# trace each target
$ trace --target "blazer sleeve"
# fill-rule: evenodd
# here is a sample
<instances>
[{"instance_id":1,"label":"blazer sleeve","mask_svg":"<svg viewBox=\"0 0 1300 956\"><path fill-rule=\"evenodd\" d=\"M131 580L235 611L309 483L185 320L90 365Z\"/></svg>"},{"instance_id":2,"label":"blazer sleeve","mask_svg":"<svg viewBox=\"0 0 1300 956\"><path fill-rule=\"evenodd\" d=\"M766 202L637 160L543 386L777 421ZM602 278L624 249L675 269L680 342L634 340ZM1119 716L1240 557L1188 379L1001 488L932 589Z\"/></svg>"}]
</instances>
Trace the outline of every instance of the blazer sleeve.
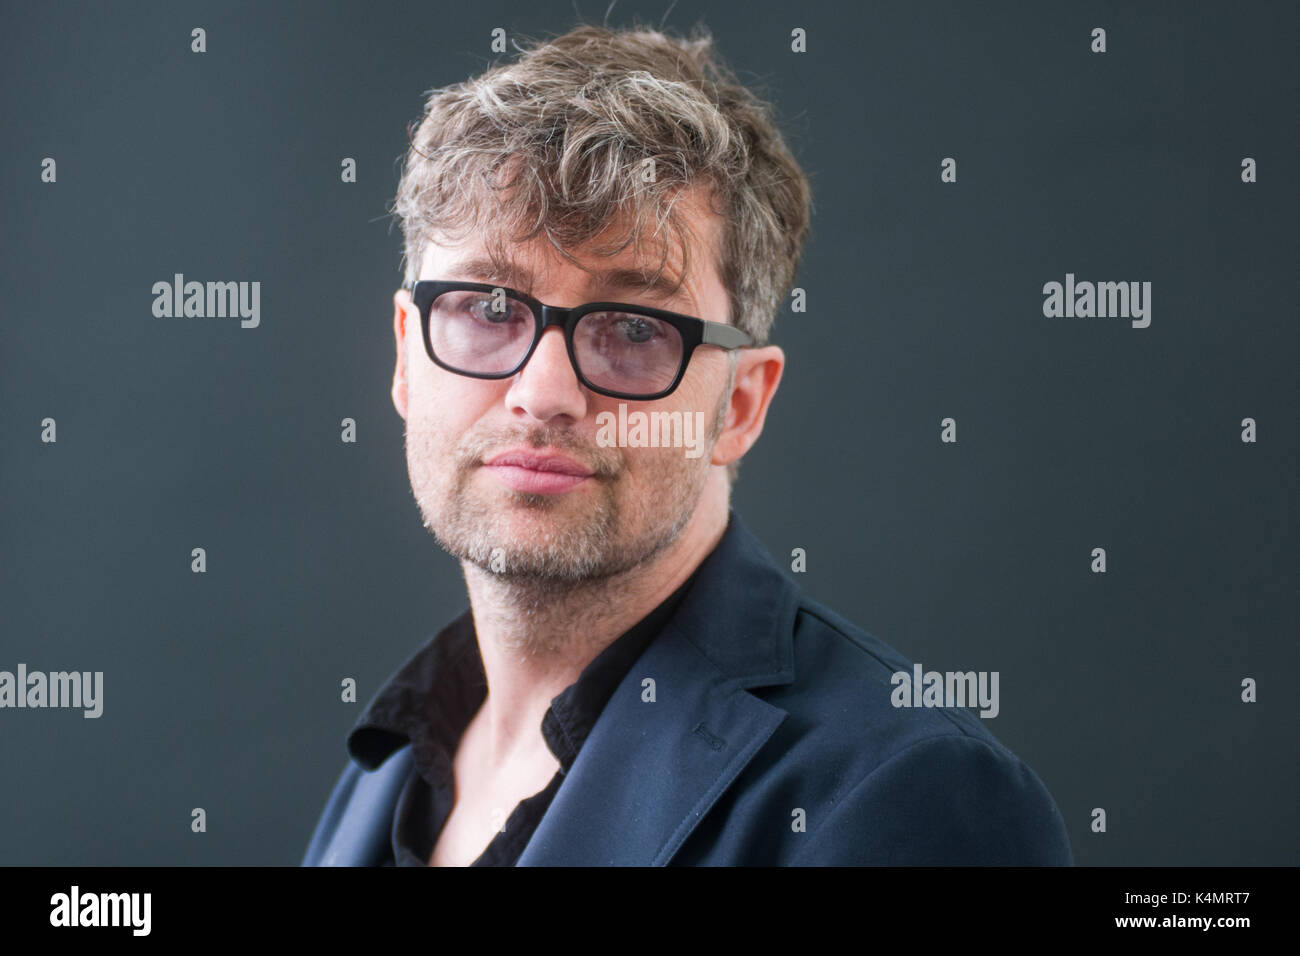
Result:
<instances>
[{"instance_id":1,"label":"blazer sleeve","mask_svg":"<svg viewBox=\"0 0 1300 956\"><path fill-rule=\"evenodd\" d=\"M943 735L916 742L880 764L838 801L823 821L808 820L807 844L792 858L791 865L1013 865L1017 866L1072 865L1073 859L1063 819L1045 786L1032 770L1010 752L968 735Z\"/></svg>"}]
</instances>

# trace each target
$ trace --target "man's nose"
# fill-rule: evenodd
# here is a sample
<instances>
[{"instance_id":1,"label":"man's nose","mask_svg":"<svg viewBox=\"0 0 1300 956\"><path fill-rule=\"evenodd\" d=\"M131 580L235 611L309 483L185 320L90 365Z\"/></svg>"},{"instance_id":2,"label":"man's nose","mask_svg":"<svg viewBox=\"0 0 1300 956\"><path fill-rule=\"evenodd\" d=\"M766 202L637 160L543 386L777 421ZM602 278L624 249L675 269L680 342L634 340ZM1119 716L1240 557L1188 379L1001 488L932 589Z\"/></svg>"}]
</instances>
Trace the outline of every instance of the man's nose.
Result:
<instances>
[{"instance_id":1,"label":"man's nose","mask_svg":"<svg viewBox=\"0 0 1300 956\"><path fill-rule=\"evenodd\" d=\"M552 327L545 330L527 363L514 378L506 396L506 401L512 411L519 409L542 423L561 415L569 416L575 421L581 421L587 414L588 398L570 361L562 329Z\"/></svg>"}]
</instances>

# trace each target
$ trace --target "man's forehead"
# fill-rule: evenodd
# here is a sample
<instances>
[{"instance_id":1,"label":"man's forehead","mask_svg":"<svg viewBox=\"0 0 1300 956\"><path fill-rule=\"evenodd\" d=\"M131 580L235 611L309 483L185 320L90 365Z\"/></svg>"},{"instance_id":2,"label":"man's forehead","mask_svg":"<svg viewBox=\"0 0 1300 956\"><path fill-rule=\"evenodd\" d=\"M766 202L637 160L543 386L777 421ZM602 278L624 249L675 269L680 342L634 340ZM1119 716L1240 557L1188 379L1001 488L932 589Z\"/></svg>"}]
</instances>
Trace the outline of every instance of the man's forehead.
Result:
<instances>
[{"instance_id":1,"label":"man's forehead","mask_svg":"<svg viewBox=\"0 0 1300 956\"><path fill-rule=\"evenodd\" d=\"M671 230L629 245L612 256L584 253L608 237L624 238L628 219L620 217L589 245L572 252L580 267L562 255L542 237L514 246L481 235L472 235L450 246L431 243L426 253L427 274L432 278L490 282L533 294L558 274L578 271L586 300L615 299L634 294L665 302L675 297L695 304L705 289L719 284L718 255L722 220L707 204L704 193L698 189L685 191L676 205L682 232Z\"/></svg>"}]
</instances>

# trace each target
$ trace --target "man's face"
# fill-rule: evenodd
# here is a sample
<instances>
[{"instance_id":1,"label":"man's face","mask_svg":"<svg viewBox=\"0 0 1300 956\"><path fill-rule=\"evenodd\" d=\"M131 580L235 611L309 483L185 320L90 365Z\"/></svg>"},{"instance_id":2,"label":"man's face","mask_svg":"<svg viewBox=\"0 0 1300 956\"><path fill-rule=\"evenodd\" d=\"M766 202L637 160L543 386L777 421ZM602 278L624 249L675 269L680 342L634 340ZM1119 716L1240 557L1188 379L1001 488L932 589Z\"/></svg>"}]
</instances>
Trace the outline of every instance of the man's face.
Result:
<instances>
[{"instance_id":1,"label":"man's face","mask_svg":"<svg viewBox=\"0 0 1300 956\"><path fill-rule=\"evenodd\" d=\"M548 327L525 367L510 379L480 380L447 372L429 360L422 341L418 312L403 291L397 297L398 366L393 387L394 401L406 421L406 451L412 489L425 521L447 552L508 579L554 586L572 585L624 572L652 558L678 538L696 510L712 463L709 456L728 410L729 361L722 350L697 348L678 388L662 400L632 401L601 396L581 386L571 365L561 329ZM560 257L544 238L513 248L512 264L525 276L501 277L466 268L464 262L487 258L477 240L427 247L419 278L489 282L521 290L550 305L571 307L597 299L653 306L714 321L726 321L729 300L713 265L722 221L699 202L679 202L695 240L683 286L669 299L645 291L642 286L605 283L597 273L627 269L651 272L658 263L657 248L638 253L631 244L615 257L591 257L575 252L582 268ZM622 402L628 412L680 412L683 423L703 412L703 454L681 447L605 447L597 440L600 424L617 415ZM673 279L680 269L681 251L676 249L665 277Z\"/></svg>"}]
</instances>

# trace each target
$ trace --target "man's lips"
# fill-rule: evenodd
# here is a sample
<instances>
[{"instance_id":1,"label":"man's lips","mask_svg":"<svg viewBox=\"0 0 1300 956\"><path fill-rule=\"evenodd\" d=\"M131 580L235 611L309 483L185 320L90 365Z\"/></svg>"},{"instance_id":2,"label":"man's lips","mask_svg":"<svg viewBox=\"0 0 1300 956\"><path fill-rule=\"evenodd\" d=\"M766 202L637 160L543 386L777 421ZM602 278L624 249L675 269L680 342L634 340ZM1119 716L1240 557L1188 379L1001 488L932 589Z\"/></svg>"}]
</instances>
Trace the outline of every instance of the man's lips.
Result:
<instances>
[{"instance_id":1,"label":"man's lips","mask_svg":"<svg viewBox=\"0 0 1300 956\"><path fill-rule=\"evenodd\" d=\"M552 472L585 477L591 475L592 471L571 458L556 454L518 451L507 451L486 460L485 464L489 466L507 466L518 467L541 472Z\"/></svg>"},{"instance_id":2,"label":"man's lips","mask_svg":"<svg viewBox=\"0 0 1300 956\"><path fill-rule=\"evenodd\" d=\"M558 454L530 451L505 451L486 460L483 465L508 487L518 492L553 494L564 492L580 484L594 474L591 470L573 459Z\"/></svg>"}]
</instances>

